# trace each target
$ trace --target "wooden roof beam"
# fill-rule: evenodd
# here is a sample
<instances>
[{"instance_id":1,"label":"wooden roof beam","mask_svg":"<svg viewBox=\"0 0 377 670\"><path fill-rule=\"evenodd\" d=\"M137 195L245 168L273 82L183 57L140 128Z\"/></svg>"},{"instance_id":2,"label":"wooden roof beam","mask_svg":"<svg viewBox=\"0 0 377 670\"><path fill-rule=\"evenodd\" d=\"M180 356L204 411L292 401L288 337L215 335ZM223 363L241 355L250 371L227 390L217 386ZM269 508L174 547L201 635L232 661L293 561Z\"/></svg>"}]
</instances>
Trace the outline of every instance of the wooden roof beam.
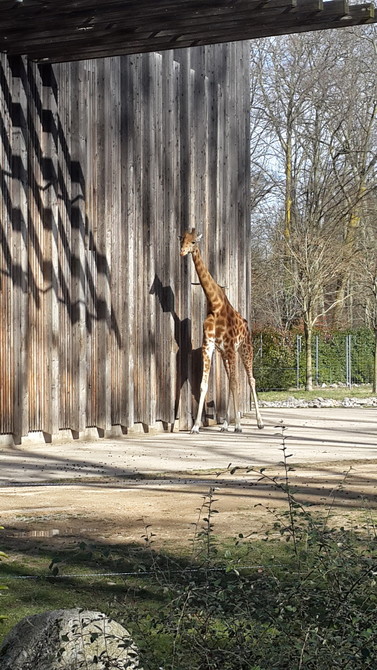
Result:
<instances>
[{"instance_id":1,"label":"wooden roof beam","mask_svg":"<svg viewBox=\"0 0 377 670\"><path fill-rule=\"evenodd\" d=\"M55 62L154 51L293 33L343 27L375 22L374 7L372 3L349 6L348 0L243 0L109 0L67 0L60 2L53 0L0 0L0 50L16 55L25 54L37 61Z\"/></svg>"}]
</instances>

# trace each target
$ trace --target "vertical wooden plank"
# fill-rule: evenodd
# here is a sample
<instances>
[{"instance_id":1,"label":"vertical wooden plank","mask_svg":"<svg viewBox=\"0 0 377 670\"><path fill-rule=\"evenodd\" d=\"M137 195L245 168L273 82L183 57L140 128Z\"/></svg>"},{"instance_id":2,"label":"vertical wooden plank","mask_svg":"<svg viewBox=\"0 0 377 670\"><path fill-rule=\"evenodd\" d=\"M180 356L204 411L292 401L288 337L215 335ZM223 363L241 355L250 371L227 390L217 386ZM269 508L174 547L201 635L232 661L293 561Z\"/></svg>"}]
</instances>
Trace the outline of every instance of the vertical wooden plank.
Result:
<instances>
[{"instance_id":1,"label":"vertical wooden plank","mask_svg":"<svg viewBox=\"0 0 377 670\"><path fill-rule=\"evenodd\" d=\"M86 264L87 234L85 216L86 194L86 170L87 166L85 158L86 138L86 70L87 66L85 61L71 64L72 89L71 94L71 147L70 175L71 189L71 209L70 213L71 243L71 331L72 353L72 380L71 391L72 401L70 423L70 429L76 434L85 429L86 425L87 395L86 372L86 359L87 355L86 340L86 313L87 285L85 268Z\"/></svg>"},{"instance_id":2,"label":"vertical wooden plank","mask_svg":"<svg viewBox=\"0 0 377 670\"><path fill-rule=\"evenodd\" d=\"M47 374L49 359L47 327L46 321L48 309L46 294L48 290L48 270L46 264L48 253L48 235L44 228L43 213L43 203L41 185L43 180L42 165L42 150L40 141L41 133L41 106L39 94L40 86L39 77L36 65L28 61L27 66L27 75L29 86L27 125L28 125L28 190L29 206L28 210L29 242L29 278L31 293L31 298L29 302L29 321L30 351L29 374L29 418L31 431L40 431L51 432L51 417L49 403L49 394Z\"/></svg>"},{"instance_id":3,"label":"vertical wooden plank","mask_svg":"<svg viewBox=\"0 0 377 670\"><path fill-rule=\"evenodd\" d=\"M104 360L103 365L103 385L99 392L98 400L101 413L101 428L108 430L111 426L111 332L112 328L111 321L112 302L111 297L111 277L112 269L111 264L112 228L114 221L114 191L112 165L112 155L113 149L111 136L114 130L114 112L113 105L114 95L112 74L113 64L113 58L104 58L103 63L103 79L101 79L102 96L99 96L100 110L100 120L99 130L103 136L102 145L104 161L101 156L101 143L98 148L98 169L100 169L98 180L99 185L103 184L104 188L99 186L98 200L100 217L98 223L100 267L101 271L100 277L102 288L99 281L99 309L97 314L98 322L101 326L101 336L99 340L98 359L101 367L101 355ZM103 169L100 168L103 162Z\"/></svg>"},{"instance_id":4,"label":"vertical wooden plank","mask_svg":"<svg viewBox=\"0 0 377 670\"><path fill-rule=\"evenodd\" d=\"M44 92L45 88L44 69L34 65L31 69L29 65L30 88L32 92L33 102L31 106L29 136L32 147L31 154L35 161L30 175L31 190L34 196L34 219L29 222L34 231L36 244L35 251L38 258L40 281L40 292L38 316L38 335L35 344L40 347L43 358L43 363L39 369L40 378L39 382L43 393L40 419L38 428L50 436L59 427L54 421L54 411L56 411L56 388L52 392L52 383L53 353L51 324L52 316L53 268L52 264L53 252L53 227L50 189L55 187L56 175L51 173L51 166L45 143L47 127L51 120L47 118Z\"/></svg>"},{"instance_id":5,"label":"vertical wooden plank","mask_svg":"<svg viewBox=\"0 0 377 670\"><path fill-rule=\"evenodd\" d=\"M13 298L14 312L11 316L12 326L17 334L13 343L8 341L12 351L8 352L9 364L4 379L9 374L14 374L14 412L13 427L9 422L5 432L14 432L17 437L26 434L29 429L29 411L28 402L29 398L28 379L29 347L28 301L28 286L29 282L28 271L28 145L27 112L28 83L25 62L21 57L9 59L10 68L5 67L8 77L3 84L6 102L5 121L11 116L12 126L7 137L6 154L11 163L11 183L5 181L5 201L4 221L11 219L13 227L9 227L4 240L8 277L12 277L12 285L8 283L8 290L14 292ZM10 89L9 96L7 87L9 82ZM7 189L9 184L10 190L9 197Z\"/></svg>"},{"instance_id":6,"label":"vertical wooden plank","mask_svg":"<svg viewBox=\"0 0 377 670\"><path fill-rule=\"evenodd\" d=\"M88 247L86 269L88 287L87 310L86 320L87 326L87 359L88 413L87 427L97 427L97 377L98 373L97 366L97 330L96 326L97 294L96 290L97 282L96 251L97 215L96 199L97 187L96 153L97 147L97 61L88 61L87 80L87 118L88 122L87 139L87 215Z\"/></svg>"},{"instance_id":7,"label":"vertical wooden plank","mask_svg":"<svg viewBox=\"0 0 377 670\"><path fill-rule=\"evenodd\" d=\"M169 269L168 237L169 233L169 216L166 208L165 197L168 188L170 147L169 138L167 134L168 121L166 117L169 113L167 95L171 81L171 63L169 59L169 52L154 54L153 96L154 100L154 142L152 151L155 155L155 213L153 243L153 249L154 261L151 267L150 283L150 294L154 312L154 321L155 339L154 351L155 399L155 420L168 421L166 417L170 395L172 370L170 364L171 339L168 320L170 316L168 311L169 307L166 302L168 282L166 274ZM165 104L164 108L162 102L164 98ZM171 192L167 196L170 200Z\"/></svg>"},{"instance_id":8,"label":"vertical wooden plank","mask_svg":"<svg viewBox=\"0 0 377 670\"><path fill-rule=\"evenodd\" d=\"M93 330L94 334L93 349L95 400L94 412L95 424L102 432L106 427L107 357L106 319L107 299L107 283L109 279L109 269L105 252L106 238L106 215L105 200L108 157L105 153L105 98L107 94L105 88L105 59L97 59L95 66L96 89L95 120L95 135L93 139L94 181L94 190L93 197L95 208L93 215L93 275L95 279L93 289Z\"/></svg>"},{"instance_id":9,"label":"vertical wooden plank","mask_svg":"<svg viewBox=\"0 0 377 670\"><path fill-rule=\"evenodd\" d=\"M240 60L239 67L240 74L237 80L240 102L240 106L238 112L242 134L238 147L239 154L240 194L239 200L240 220L244 233L245 284L246 288L245 299L245 309L246 317L249 319L251 312L250 308L251 304L251 293L250 248L251 237L250 218L250 109L250 92L247 83L249 79L250 57L249 42L243 42L237 45Z\"/></svg>"},{"instance_id":10,"label":"vertical wooden plank","mask_svg":"<svg viewBox=\"0 0 377 670\"><path fill-rule=\"evenodd\" d=\"M121 408L123 389L124 341L124 330L123 291L125 279L121 280L122 270L124 263L125 215L121 203L121 171L122 167L121 158L121 58L111 58L110 80L111 100L109 96L107 113L111 116L111 134L109 138L110 158L110 180L108 180L111 217L108 223L108 250L111 260L111 302L110 307L111 351L111 394L110 417L112 425L121 425Z\"/></svg>"},{"instance_id":11,"label":"vertical wooden plank","mask_svg":"<svg viewBox=\"0 0 377 670\"><path fill-rule=\"evenodd\" d=\"M226 169L229 187L227 194L227 217L229 234L228 243L230 281L229 296L232 303L237 310L240 310L239 299L239 284L238 263L239 235L237 215L237 183L238 179L237 146L235 142L237 130L236 124L231 122L235 118L235 79L234 75L235 71L234 44L230 44L226 51L227 65L227 94L226 127Z\"/></svg>"},{"instance_id":12,"label":"vertical wooden plank","mask_svg":"<svg viewBox=\"0 0 377 670\"><path fill-rule=\"evenodd\" d=\"M11 119L11 95L9 87L10 74L8 68L8 62L5 54L0 54L0 164L2 168L1 172L0 207L0 311L1 315L0 330L0 433L5 434L14 432L13 418L14 412L13 394L9 388L12 378L12 361L7 360L12 342L10 329L11 317L8 306L8 297L11 287L12 257L8 239L11 216L11 176L12 172Z\"/></svg>"},{"instance_id":13,"label":"vertical wooden plank","mask_svg":"<svg viewBox=\"0 0 377 670\"><path fill-rule=\"evenodd\" d=\"M72 360L72 287L71 282L72 278L71 269L72 265L71 212L71 153L70 148L71 126L71 70L69 64L62 64L59 71L59 110L57 119L58 125L58 265L59 287L59 311L60 353L59 362L61 406L60 413L60 428L69 430L77 422L72 418L76 411L74 404L74 395L72 391L74 384L74 376Z\"/></svg>"},{"instance_id":14,"label":"vertical wooden plank","mask_svg":"<svg viewBox=\"0 0 377 670\"><path fill-rule=\"evenodd\" d=\"M206 154L206 147L208 143L207 126L208 117L205 81L206 55L204 46L193 49L192 68L193 77L192 104L191 116L195 150L192 189L192 193L195 204L193 215L193 225L203 232L203 239L201 243L201 250L206 263L215 280L220 281L217 262L217 239L213 232L212 222L208 218L208 214L206 194L206 171L207 167ZM202 288L197 285L198 280L195 274L195 284L193 293L196 304L194 308L193 317L198 351L196 355L199 360L202 337L202 325L206 316L207 304ZM204 413L207 421L213 421L215 414L215 385L217 362L217 356L215 351L212 360L212 364Z\"/></svg>"},{"instance_id":15,"label":"vertical wooden plank","mask_svg":"<svg viewBox=\"0 0 377 670\"><path fill-rule=\"evenodd\" d=\"M151 292L155 276L156 257L163 257L163 250L160 245L163 240L163 233L157 236L157 228L162 229L161 198L160 191L160 148L158 141L161 124L161 115L160 96L157 83L161 69L161 53L151 53L146 60L145 83L145 97L143 111L146 117L145 125L144 160L143 184L144 204L148 203L145 219L144 253L146 257L145 275L142 279L142 288L145 320L143 365L145 377L144 396L145 416L143 422L149 426L153 425L156 421L157 400L156 393L150 394L150 388L156 389L156 349L160 346L159 335L156 331L156 302ZM145 360L145 354L149 350L149 357Z\"/></svg>"},{"instance_id":16,"label":"vertical wooden plank","mask_svg":"<svg viewBox=\"0 0 377 670\"><path fill-rule=\"evenodd\" d=\"M134 382L135 396L134 404L135 410L134 421L141 424L145 416L144 395L145 373L143 361L148 361L148 351L144 353L144 329L145 325L143 291L142 281L145 275L144 259L145 219L144 204L147 209L148 203L144 203L143 190L144 182L143 178L145 167L144 162L145 156L143 151L145 126L145 111L143 107L144 96L142 92L145 56L135 56L133 60L133 74L135 83L134 92L134 105L133 109L134 119L133 129L134 135L134 150L133 157L135 168L135 178L134 225L137 232L135 239L135 289L134 293L135 307L135 328L134 333L136 341L135 350Z\"/></svg>"},{"instance_id":17,"label":"vertical wooden plank","mask_svg":"<svg viewBox=\"0 0 377 670\"><path fill-rule=\"evenodd\" d=\"M182 177L180 173L181 148L182 140L180 132L180 120L181 116L179 88L181 79L181 65L175 59L173 54L173 88L172 92L173 118L172 136L174 145L172 168L172 178L173 200L171 209L172 215L171 229L172 233L171 241L171 260L174 280L173 284L174 312L173 316L174 322L175 379L174 394L173 421L179 420L178 426L182 424L181 416L186 429L188 425L187 417L191 412L191 404L187 407L187 402L191 402L191 393L186 395L186 403L180 412L181 388L188 388L191 348L191 321L188 314L184 311L181 296L181 286L180 282L182 263L179 254L179 241L176 236L182 233L182 198L181 189Z\"/></svg>"},{"instance_id":18,"label":"vertical wooden plank","mask_svg":"<svg viewBox=\"0 0 377 670\"><path fill-rule=\"evenodd\" d=\"M0 432L19 435L25 415L23 404L21 400L22 382L19 378L20 370L16 367L17 377L14 373L14 366L19 364L22 353L22 342L19 337L22 320L22 297L21 293L23 280L22 267L15 263L23 258L17 254L18 250L14 248L12 231L17 240L26 228L26 221L22 218L25 214L26 163L25 135L26 131L26 99L23 72L23 63L21 59L12 59L10 68L6 57L1 54L0 69L0 119L1 127L0 140L1 176L0 207L0 261L1 265L0 286L0 304L1 314L0 337L0 400L1 404L0 423ZM16 147L20 151L16 158L12 151L13 134ZM16 84L14 94L12 83Z\"/></svg>"},{"instance_id":19,"label":"vertical wooden plank","mask_svg":"<svg viewBox=\"0 0 377 670\"><path fill-rule=\"evenodd\" d=\"M16 121L12 106L12 99L9 84L11 80L11 74L6 57L1 55L1 103L0 113L1 131L0 135L1 141L0 154L2 170L1 175L0 239L1 245L0 304L1 323L0 328L0 399L2 410L0 417L1 433L17 433L17 401L18 379L13 374L13 367L15 363L14 352L17 360L21 344L17 336L17 327L14 329L14 320L19 318L18 301L19 291L13 289L13 283L16 278L13 254L12 235L13 210L12 201L12 194L13 178L18 178L17 191L21 196L23 166L26 157L19 157L18 174L15 174L16 165L14 164L12 152L12 120ZM17 136L21 131L21 119L19 119ZM18 294L13 296L13 291Z\"/></svg>"},{"instance_id":20,"label":"vertical wooden plank","mask_svg":"<svg viewBox=\"0 0 377 670\"><path fill-rule=\"evenodd\" d=\"M123 372L121 415L121 423L123 427L132 427L135 420L134 364L135 356L135 281L136 277L135 262L135 240L137 232L135 224L135 179L136 167L134 155L134 117L133 113L135 80L133 75L134 57L121 57L121 64L121 166L121 177L122 181L121 194L122 220L122 233L121 242L124 256L119 277L122 300L123 323L122 332L124 340L122 368Z\"/></svg>"},{"instance_id":21,"label":"vertical wooden plank","mask_svg":"<svg viewBox=\"0 0 377 670\"><path fill-rule=\"evenodd\" d=\"M48 285L45 296L46 314L45 327L49 359L45 383L46 393L49 393L50 434L58 433L60 400L59 393L59 340L60 336L59 319L59 302L58 239L58 127L57 107L58 101L58 83L52 65L39 65L38 69L39 77L38 95L40 100L41 118L41 133L40 137L42 164L41 203L43 210L43 225L45 233L44 262L44 273L45 281Z\"/></svg>"},{"instance_id":22,"label":"vertical wooden plank","mask_svg":"<svg viewBox=\"0 0 377 670\"><path fill-rule=\"evenodd\" d=\"M220 265L222 277L221 282L224 286L228 297L232 302L232 295L230 269L230 258L229 243L233 241L232 233L230 228L229 211L228 207L230 182L231 177L229 173L228 156L229 141L228 132L230 118L227 114L228 100L228 85L229 77L227 55L228 50L227 45L216 45L217 59L217 66L215 78L217 84L219 100L218 109L218 141L219 145L218 156L218 183L219 215L217 223L218 255L218 261ZM229 384L222 365L218 365L217 394L217 405L219 418L225 416L226 409L229 392Z\"/></svg>"},{"instance_id":23,"label":"vertical wooden plank","mask_svg":"<svg viewBox=\"0 0 377 670\"><path fill-rule=\"evenodd\" d=\"M136 423L142 423L145 416L145 409L144 395L147 371L144 365L144 360L148 360L149 351L145 349L144 339L145 335L145 324L143 279L145 275L145 266L146 256L144 252L145 230L145 222L149 203L144 201L145 167L144 161L145 157L144 149L145 137L145 112L143 108L145 95L144 87L145 75L145 56L141 56L134 61L135 87L135 106L134 110L135 118L134 133L135 131L134 159L136 163L135 204L135 214L134 225L139 232L136 236L135 252L136 260L135 271L136 301L135 308L136 361L134 382L136 394L135 403L135 419Z\"/></svg>"},{"instance_id":24,"label":"vertical wooden plank","mask_svg":"<svg viewBox=\"0 0 377 670\"><path fill-rule=\"evenodd\" d=\"M193 397L193 390L198 378L198 371L193 372L193 350L194 344L193 333L192 290L191 279L194 275L192 267L192 263L188 263L186 259L179 258L180 278L180 314L185 326L180 331L180 377L182 381L181 394L181 408L179 426L182 430L192 427L195 408ZM192 168L191 159L190 129L189 105L191 88L190 57L190 50L180 50L175 53L179 63L179 96L178 123L180 139L179 164L181 217L181 233L191 226L190 190L191 172Z\"/></svg>"},{"instance_id":25,"label":"vertical wooden plank","mask_svg":"<svg viewBox=\"0 0 377 670\"><path fill-rule=\"evenodd\" d=\"M250 57L249 42L237 43L238 67L237 87L239 104L237 114L241 130L241 136L238 143L239 169L240 180L238 201L239 205L239 222L240 228L243 232L243 247L240 251L240 260L243 264L243 283L245 288L243 303L244 314L250 326L250 304L252 287L251 282L250 255L250 240L251 236L250 219L250 96L248 83L249 79ZM250 394L245 374L244 376L243 388L244 410L250 410Z\"/></svg>"},{"instance_id":26,"label":"vertical wooden plank","mask_svg":"<svg viewBox=\"0 0 377 670\"><path fill-rule=\"evenodd\" d=\"M140 210L142 217L142 238L139 245L139 253L138 266L144 268L138 279L139 289L139 316L138 333L140 345L138 363L141 386L139 416L146 430L149 423L151 404L149 398L151 351L150 330L151 322L146 299L145 284L148 278L149 254L149 249L151 237L151 194L149 182L151 175L150 133L151 129L151 95L150 64L151 54L147 54L142 58L141 89L142 139L141 149L143 170L141 176L141 184L140 193L141 197Z\"/></svg>"},{"instance_id":27,"label":"vertical wooden plank","mask_svg":"<svg viewBox=\"0 0 377 670\"><path fill-rule=\"evenodd\" d=\"M167 103L165 107L169 110L166 116L166 132L169 139L169 159L166 170L165 215L169 222L169 276L166 284L171 287L170 303L171 315L171 340L172 344L170 355L172 378L170 401L170 416L168 420L173 425L178 417L181 425L187 429L189 425L187 417L190 410L186 403L191 400L191 394L187 393L189 374L189 361L191 342L191 321L188 314L184 310L181 289L182 260L179 255L179 241L176 237L182 233L182 175L180 171L182 140L180 131L181 111L181 98L180 94L181 78L181 64L176 58L174 52L170 52L169 57L171 75L169 81L169 85L163 98ZM187 389L183 400L182 389Z\"/></svg>"},{"instance_id":28,"label":"vertical wooden plank","mask_svg":"<svg viewBox=\"0 0 377 670\"><path fill-rule=\"evenodd\" d=\"M159 368L157 372L157 379L161 379L159 391L161 402L160 419L169 424L174 425L178 406L181 383L179 364L179 352L182 324L179 314L179 303L178 298L179 286L178 281L179 273L178 260L179 256L178 252L179 246L177 237L180 233L179 226L179 206L177 200L179 191L178 182L179 139L178 130L177 102L179 98L177 89L178 65L174 58L174 51L167 51L162 53L161 72L159 78L161 82L161 96L160 105L162 117L161 158L163 177L161 199L163 206L163 264L159 263L159 268L156 272L156 278L161 279L162 286L161 301L159 308L161 320L157 333L161 330L162 342Z\"/></svg>"},{"instance_id":29,"label":"vertical wooden plank","mask_svg":"<svg viewBox=\"0 0 377 670\"><path fill-rule=\"evenodd\" d=\"M196 116L199 105L195 95L199 49L190 49L189 60L189 96L184 114L188 116L190 159L191 164L189 188L189 227L200 227L200 214L196 191L197 181L198 153L199 149L197 133ZM205 314L206 302L190 257L183 260L190 266L191 278L191 303L192 325L192 385L194 414L193 419L196 417L197 405L199 399L202 370L201 352L202 334L202 325ZM208 241L206 237L205 222L203 222L203 241L201 248L204 258L208 257L206 253Z\"/></svg>"},{"instance_id":30,"label":"vertical wooden plank","mask_svg":"<svg viewBox=\"0 0 377 670\"><path fill-rule=\"evenodd\" d=\"M69 410L68 367L67 338L67 285L68 277L66 259L67 261L66 218L66 209L62 200L62 182L65 177L64 149L62 143L62 135L65 131L65 124L66 84L67 66L63 64L57 67L58 77L58 103L56 120L57 124L57 145L56 150L57 172L57 194L58 200L57 223L57 274L58 296L58 314L59 332L58 336L59 348L59 395L60 395L58 424L60 429L68 429L70 421Z\"/></svg>"},{"instance_id":31,"label":"vertical wooden plank","mask_svg":"<svg viewBox=\"0 0 377 670\"><path fill-rule=\"evenodd\" d=\"M137 366L138 370L138 422L144 424L147 429L146 418L149 412L149 407L146 403L146 389L149 385L149 366L150 350L147 339L148 317L146 313L144 282L147 274L149 223L150 209L150 195L148 191L149 163L150 158L147 145L149 137L149 76L148 71L149 53L141 57L139 76L140 95L138 97L138 104L141 116L140 135L140 167L142 166L138 181L138 193L136 225L142 233L137 242L138 291L137 314L137 328L138 350Z\"/></svg>"},{"instance_id":32,"label":"vertical wooden plank","mask_svg":"<svg viewBox=\"0 0 377 670\"><path fill-rule=\"evenodd\" d=\"M226 175L225 208L226 229L225 236L225 249L228 278L227 283L228 287L227 291L229 299L236 310L240 311L239 298L239 285L240 279L238 271L239 234L236 215L236 187L238 176L235 155L237 151L236 135L237 129L234 105L235 99L235 91L234 44L228 44L224 50L224 55L226 63L224 88L226 92L226 97L224 109L225 115L225 142L224 171ZM240 362L238 356L237 367L239 394L239 400L241 399L240 386L241 377Z\"/></svg>"}]
</instances>

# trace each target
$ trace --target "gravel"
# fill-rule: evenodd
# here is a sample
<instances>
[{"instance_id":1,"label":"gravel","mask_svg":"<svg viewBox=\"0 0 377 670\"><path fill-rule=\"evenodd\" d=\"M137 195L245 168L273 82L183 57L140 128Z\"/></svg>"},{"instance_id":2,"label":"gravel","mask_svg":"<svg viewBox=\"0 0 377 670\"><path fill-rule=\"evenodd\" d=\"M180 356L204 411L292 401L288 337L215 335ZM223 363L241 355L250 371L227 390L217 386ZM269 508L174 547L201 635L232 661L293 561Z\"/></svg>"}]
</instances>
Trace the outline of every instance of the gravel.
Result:
<instances>
[{"instance_id":1,"label":"gravel","mask_svg":"<svg viewBox=\"0 0 377 670\"><path fill-rule=\"evenodd\" d=\"M377 397L362 398L354 397L346 397L342 400L338 400L329 398L318 397L310 400L298 399L292 396L288 396L285 400L279 401L267 401L259 400L259 407L266 407L277 408L281 407L290 408L313 408L346 407L354 408L355 407L377 407Z\"/></svg>"}]
</instances>

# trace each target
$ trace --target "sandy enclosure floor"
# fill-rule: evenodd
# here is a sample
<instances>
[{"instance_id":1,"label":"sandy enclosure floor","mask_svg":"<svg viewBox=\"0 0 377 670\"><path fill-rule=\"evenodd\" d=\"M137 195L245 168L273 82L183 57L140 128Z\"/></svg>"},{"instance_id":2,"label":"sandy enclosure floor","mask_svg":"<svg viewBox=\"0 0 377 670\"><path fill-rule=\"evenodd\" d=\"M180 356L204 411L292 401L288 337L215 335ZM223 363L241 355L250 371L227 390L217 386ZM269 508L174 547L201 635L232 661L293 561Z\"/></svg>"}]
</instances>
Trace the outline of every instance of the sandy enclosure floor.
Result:
<instances>
[{"instance_id":1,"label":"sandy enclosure floor","mask_svg":"<svg viewBox=\"0 0 377 670\"><path fill-rule=\"evenodd\" d=\"M206 428L198 437L179 433L87 442L47 444L31 444L1 450L0 522L4 527L3 536L20 546L33 542L61 545L84 539L107 543L141 542L147 524L154 535L155 545L184 544L193 538L200 508L214 488L214 508L219 512L214 516L215 534L226 537L252 533L262 534L275 521L275 514L287 508L286 496L268 479L260 479L259 468L266 467L264 474L280 483L284 482L285 472L281 464L282 430L276 427L284 421L287 452L293 455L287 460L295 469L289 473L291 487L300 502L309 503L316 509L330 509L334 524L338 519L350 524L372 523L376 512L377 460L377 412L373 409L352 409L335 408L303 410L264 410L265 429L258 432L253 416L244 418L244 434L220 433L217 427ZM246 473L247 466L254 470Z\"/></svg>"}]
</instances>

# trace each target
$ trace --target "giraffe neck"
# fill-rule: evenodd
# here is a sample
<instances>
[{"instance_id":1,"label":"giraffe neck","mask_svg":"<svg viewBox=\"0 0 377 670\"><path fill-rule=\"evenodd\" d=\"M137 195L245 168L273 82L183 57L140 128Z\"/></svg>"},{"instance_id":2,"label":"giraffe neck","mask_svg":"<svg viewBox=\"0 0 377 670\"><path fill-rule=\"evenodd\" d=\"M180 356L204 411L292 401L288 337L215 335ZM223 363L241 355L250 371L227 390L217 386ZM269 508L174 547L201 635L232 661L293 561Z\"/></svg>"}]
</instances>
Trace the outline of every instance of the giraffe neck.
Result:
<instances>
[{"instance_id":1,"label":"giraffe neck","mask_svg":"<svg viewBox=\"0 0 377 670\"><path fill-rule=\"evenodd\" d=\"M223 297L223 290L213 278L204 263L198 248L196 247L192 253L192 256L198 277L207 299L210 306L216 301L217 306L220 297Z\"/></svg>"}]
</instances>

